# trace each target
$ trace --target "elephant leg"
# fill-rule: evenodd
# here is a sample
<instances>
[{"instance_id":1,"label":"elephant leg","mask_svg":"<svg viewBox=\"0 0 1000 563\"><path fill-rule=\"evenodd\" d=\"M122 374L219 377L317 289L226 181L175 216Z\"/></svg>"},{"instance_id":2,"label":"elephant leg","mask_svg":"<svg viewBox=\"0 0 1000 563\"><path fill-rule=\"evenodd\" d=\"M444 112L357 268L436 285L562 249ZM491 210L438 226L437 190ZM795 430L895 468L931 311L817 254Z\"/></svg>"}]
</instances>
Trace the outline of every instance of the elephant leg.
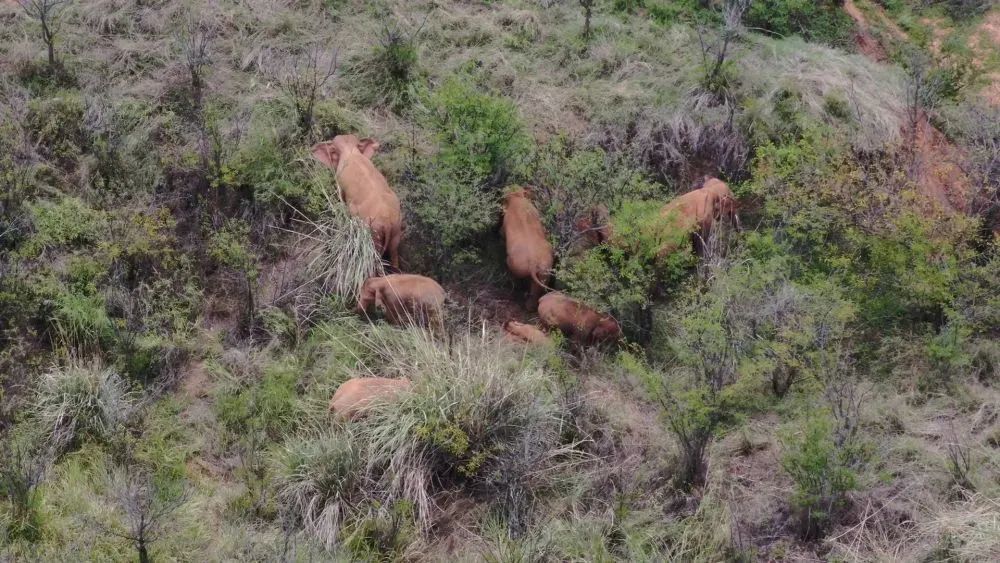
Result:
<instances>
[{"instance_id":1,"label":"elephant leg","mask_svg":"<svg viewBox=\"0 0 1000 563\"><path fill-rule=\"evenodd\" d=\"M530 280L529 296L526 305L527 312L533 312L537 310L538 303L545 290L543 286L534 279Z\"/></svg>"},{"instance_id":2,"label":"elephant leg","mask_svg":"<svg viewBox=\"0 0 1000 563\"><path fill-rule=\"evenodd\" d=\"M398 250L401 237L401 231L398 229L394 229L390 235L388 245L388 250L390 257L390 262L393 269L398 272L400 271L399 254Z\"/></svg>"}]
</instances>

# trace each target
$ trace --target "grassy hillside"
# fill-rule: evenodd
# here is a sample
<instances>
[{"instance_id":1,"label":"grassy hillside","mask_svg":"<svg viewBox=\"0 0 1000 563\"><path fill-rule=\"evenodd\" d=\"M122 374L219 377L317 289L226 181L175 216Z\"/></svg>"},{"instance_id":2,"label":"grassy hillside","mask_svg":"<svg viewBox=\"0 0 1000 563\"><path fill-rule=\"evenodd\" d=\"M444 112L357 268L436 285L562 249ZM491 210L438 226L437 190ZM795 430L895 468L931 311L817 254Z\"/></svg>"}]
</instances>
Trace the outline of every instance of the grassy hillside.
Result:
<instances>
[{"instance_id":1,"label":"grassy hillside","mask_svg":"<svg viewBox=\"0 0 1000 563\"><path fill-rule=\"evenodd\" d=\"M1000 559L1000 109L997 103L999 8L973 0L817 0L263 1L0 1L0 561L286 561L347 560L622 561L818 560L983 561ZM362 319L353 310L361 280L383 270L367 229L338 200L333 174L309 156L312 145L346 132L380 141L374 162L400 197L405 220L401 270L432 276L448 290L446 336ZM501 338L505 320L536 321L507 267L499 227L503 192L530 185L556 255L553 285L619 320L626 338L613 346L584 348L554 334L554 347L520 347ZM659 252L667 236L657 210L709 175L727 181L739 200L742 228L716 231L703 254ZM341 382L366 375L410 379L413 389L354 422L335 420L327 407ZM597 204L610 209L615 240L581 249L576 226Z\"/></svg>"}]
</instances>

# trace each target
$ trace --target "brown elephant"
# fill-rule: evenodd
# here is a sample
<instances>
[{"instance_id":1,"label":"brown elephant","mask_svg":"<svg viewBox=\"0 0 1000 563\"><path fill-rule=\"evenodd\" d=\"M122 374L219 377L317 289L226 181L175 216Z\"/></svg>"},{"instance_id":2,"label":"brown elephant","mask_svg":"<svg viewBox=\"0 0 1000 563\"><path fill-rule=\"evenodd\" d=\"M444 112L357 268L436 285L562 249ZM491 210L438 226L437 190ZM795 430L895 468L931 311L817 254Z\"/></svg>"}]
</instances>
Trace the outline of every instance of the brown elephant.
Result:
<instances>
[{"instance_id":1,"label":"brown elephant","mask_svg":"<svg viewBox=\"0 0 1000 563\"><path fill-rule=\"evenodd\" d=\"M354 135L338 135L332 140L317 144L312 149L312 156L335 172L342 198L351 214L367 222L371 228L376 247L383 256L389 255L391 265L398 270L399 266L398 249L402 233L402 215L399 199L389 186L385 178L372 164L371 159L380 145L373 139L359 139Z\"/></svg>"},{"instance_id":2,"label":"brown elephant","mask_svg":"<svg viewBox=\"0 0 1000 563\"><path fill-rule=\"evenodd\" d=\"M601 314L588 306L575 299L571 298L560 292L551 292L541 298L538 307L538 313L542 324L551 328L557 328L577 342L583 344L597 344L616 341L620 339L622 334L619 324L612 316Z\"/></svg>"},{"instance_id":3,"label":"brown elephant","mask_svg":"<svg viewBox=\"0 0 1000 563\"><path fill-rule=\"evenodd\" d=\"M708 178L701 187L679 196L665 205L660 212L660 216L666 220L665 226L674 234L691 234L694 242L694 247L699 254L703 254L705 241L707 241L715 225L724 220L736 227L739 223L736 211L737 204L734 196L725 183L715 178ZM679 243L674 239L664 245L659 254L665 256L677 250Z\"/></svg>"},{"instance_id":4,"label":"brown elephant","mask_svg":"<svg viewBox=\"0 0 1000 563\"><path fill-rule=\"evenodd\" d=\"M413 384L407 379L394 379L379 377L361 377L347 380L338 387L329 404L329 411L339 418L350 420L356 419L364 414L364 411L374 404L381 402L388 402L397 397L400 393L410 390Z\"/></svg>"},{"instance_id":5,"label":"brown elephant","mask_svg":"<svg viewBox=\"0 0 1000 563\"><path fill-rule=\"evenodd\" d=\"M531 285L527 305L528 310L534 310L537 306L538 300L547 288L554 260L554 254L541 221L540 214L531 201L526 189L517 189L504 195L502 232L505 239L507 255L507 265L512 275L518 279L527 279Z\"/></svg>"},{"instance_id":6,"label":"brown elephant","mask_svg":"<svg viewBox=\"0 0 1000 563\"><path fill-rule=\"evenodd\" d=\"M588 209L574 221L572 233L573 239L570 243L566 252L571 256L578 256L589 250L612 240L613 230L610 212L605 204L598 204Z\"/></svg>"},{"instance_id":7,"label":"brown elephant","mask_svg":"<svg viewBox=\"0 0 1000 563\"><path fill-rule=\"evenodd\" d=\"M505 339L510 342L520 344L543 345L547 345L551 344L551 340L546 333L536 326L511 320L504 323Z\"/></svg>"},{"instance_id":8,"label":"brown elephant","mask_svg":"<svg viewBox=\"0 0 1000 563\"><path fill-rule=\"evenodd\" d=\"M574 226L576 232L586 243L590 247L598 246L610 240L613 233L612 228L610 210L603 204L599 204L589 209L589 210L577 220Z\"/></svg>"},{"instance_id":9,"label":"brown elephant","mask_svg":"<svg viewBox=\"0 0 1000 563\"><path fill-rule=\"evenodd\" d=\"M384 313L387 320L392 324L401 325L413 324L439 329L443 328L443 308L445 300L445 291L436 281L423 276L411 274L391 274L381 277L372 277L366 280L362 286L357 306L358 312L366 314L373 305Z\"/></svg>"}]
</instances>

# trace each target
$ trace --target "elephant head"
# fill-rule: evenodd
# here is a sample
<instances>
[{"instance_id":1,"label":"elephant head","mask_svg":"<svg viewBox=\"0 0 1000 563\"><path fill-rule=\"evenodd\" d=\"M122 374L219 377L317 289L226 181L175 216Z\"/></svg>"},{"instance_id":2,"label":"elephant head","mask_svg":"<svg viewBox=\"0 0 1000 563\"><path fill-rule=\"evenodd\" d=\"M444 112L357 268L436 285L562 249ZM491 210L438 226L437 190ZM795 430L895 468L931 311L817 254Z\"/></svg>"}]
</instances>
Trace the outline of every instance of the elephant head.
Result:
<instances>
[{"instance_id":1,"label":"elephant head","mask_svg":"<svg viewBox=\"0 0 1000 563\"><path fill-rule=\"evenodd\" d=\"M590 337L592 343L601 343L617 341L622 335L619 323L613 317L607 316L601 319L591 332Z\"/></svg>"},{"instance_id":2,"label":"elephant head","mask_svg":"<svg viewBox=\"0 0 1000 563\"><path fill-rule=\"evenodd\" d=\"M358 139L355 135L349 134L347 135L338 135L331 140L314 145L311 152L312 156L329 168L336 171L344 157L356 151L370 160L381 145L375 140L370 138Z\"/></svg>"}]
</instances>

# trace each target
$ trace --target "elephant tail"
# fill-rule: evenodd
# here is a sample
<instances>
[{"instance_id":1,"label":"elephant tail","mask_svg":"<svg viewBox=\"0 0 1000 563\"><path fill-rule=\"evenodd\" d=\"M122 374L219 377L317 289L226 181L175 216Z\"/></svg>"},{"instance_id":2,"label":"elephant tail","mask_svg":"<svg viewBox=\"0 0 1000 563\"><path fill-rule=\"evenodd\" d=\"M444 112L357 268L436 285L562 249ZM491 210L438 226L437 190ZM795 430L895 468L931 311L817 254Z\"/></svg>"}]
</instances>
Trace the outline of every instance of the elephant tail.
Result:
<instances>
[{"instance_id":1,"label":"elephant tail","mask_svg":"<svg viewBox=\"0 0 1000 563\"><path fill-rule=\"evenodd\" d=\"M541 281L538 275L538 271L532 271L530 276L533 282L542 288L548 291L556 291Z\"/></svg>"}]
</instances>

